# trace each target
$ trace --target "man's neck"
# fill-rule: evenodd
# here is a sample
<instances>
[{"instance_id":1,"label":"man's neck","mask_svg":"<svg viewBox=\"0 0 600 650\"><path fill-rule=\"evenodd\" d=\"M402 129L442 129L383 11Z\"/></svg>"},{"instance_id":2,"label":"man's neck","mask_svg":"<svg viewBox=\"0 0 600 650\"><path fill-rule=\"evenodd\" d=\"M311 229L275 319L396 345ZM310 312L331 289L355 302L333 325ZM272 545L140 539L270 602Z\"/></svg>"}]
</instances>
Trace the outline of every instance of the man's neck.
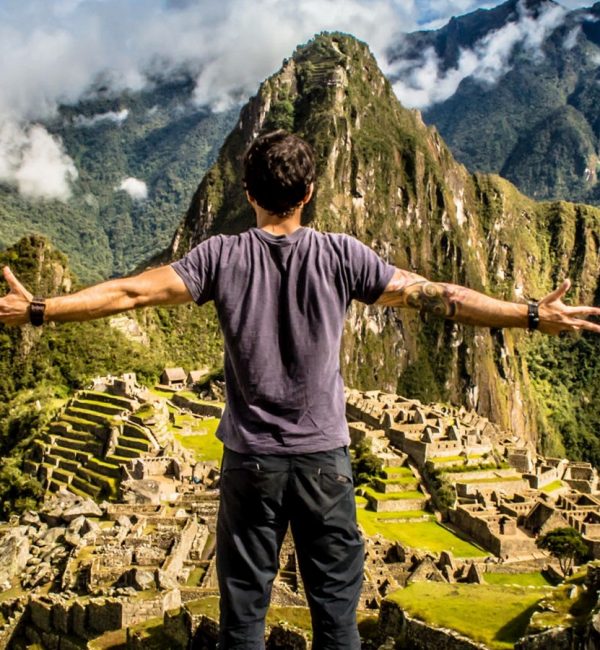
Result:
<instances>
[{"instance_id":1,"label":"man's neck","mask_svg":"<svg viewBox=\"0 0 600 650\"><path fill-rule=\"evenodd\" d=\"M255 209L257 223L257 227L273 235L290 235L301 227L301 218L302 210L301 206L288 216L283 218L266 211L258 206L258 209Z\"/></svg>"}]
</instances>

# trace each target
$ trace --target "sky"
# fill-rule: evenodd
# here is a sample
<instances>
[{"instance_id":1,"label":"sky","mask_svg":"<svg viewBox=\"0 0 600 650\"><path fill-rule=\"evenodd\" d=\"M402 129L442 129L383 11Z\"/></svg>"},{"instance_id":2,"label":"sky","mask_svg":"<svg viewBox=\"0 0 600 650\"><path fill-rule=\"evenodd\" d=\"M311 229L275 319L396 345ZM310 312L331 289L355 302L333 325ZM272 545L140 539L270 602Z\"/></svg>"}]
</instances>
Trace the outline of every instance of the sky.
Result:
<instances>
[{"instance_id":1,"label":"sky","mask_svg":"<svg viewBox=\"0 0 600 650\"><path fill-rule=\"evenodd\" d=\"M515 44L522 41L534 54L545 34L559 25L566 11L560 7L550 8L536 23L523 11L519 21L493 34L472 51L464 52L456 69L441 73L434 52L426 51L417 65L389 64L385 56L388 46L399 43L404 32L441 27L450 17L499 4L477 0L0 0L0 180L16 186L20 193L31 198L68 200L78 172L59 139L49 134L40 122L55 115L59 105L76 103L99 78L118 91L126 88L136 90L147 86L149 72L168 73L186 67L195 77L194 102L220 112L254 95L260 82L279 68L283 59L291 55L296 46L322 30L348 31L369 44L384 72L400 74L402 78L394 87L403 104L421 109L450 96L465 76L472 75L493 83L508 65L508 58ZM81 129L103 119L119 122L128 118L126 112L80 118ZM139 201L145 197L145 189L126 178L120 188ZM591 5L593 1L561 0L561 5L569 9Z\"/></svg>"}]
</instances>

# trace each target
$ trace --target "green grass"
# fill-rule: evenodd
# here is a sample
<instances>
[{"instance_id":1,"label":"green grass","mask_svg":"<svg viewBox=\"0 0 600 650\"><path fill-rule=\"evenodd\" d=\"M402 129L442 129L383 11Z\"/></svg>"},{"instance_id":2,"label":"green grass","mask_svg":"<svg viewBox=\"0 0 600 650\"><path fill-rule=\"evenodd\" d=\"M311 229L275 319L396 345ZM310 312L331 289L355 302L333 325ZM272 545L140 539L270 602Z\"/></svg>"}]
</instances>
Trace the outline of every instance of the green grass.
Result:
<instances>
[{"instance_id":1,"label":"green grass","mask_svg":"<svg viewBox=\"0 0 600 650\"><path fill-rule=\"evenodd\" d=\"M552 584L541 572L515 573L497 573L484 573L483 576L486 583L492 585L511 585L526 586L541 587L552 586Z\"/></svg>"},{"instance_id":2,"label":"green grass","mask_svg":"<svg viewBox=\"0 0 600 650\"><path fill-rule=\"evenodd\" d=\"M428 582L418 582L392 594L388 598L400 604L410 615L439 627L451 628L495 650L502 650L513 648L514 644L523 634L536 605L546 592L543 588L537 589L499 585L455 584Z\"/></svg>"},{"instance_id":3,"label":"green grass","mask_svg":"<svg viewBox=\"0 0 600 650\"><path fill-rule=\"evenodd\" d=\"M217 418L208 418L203 420L195 419L194 428L195 433L187 435L175 432L174 435L178 442L185 448L193 451L198 461L206 461L215 460L220 462L223 451L223 446L220 440L217 439L215 434L219 421Z\"/></svg>"},{"instance_id":4,"label":"green grass","mask_svg":"<svg viewBox=\"0 0 600 650\"><path fill-rule=\"evenodd\" d=\"M366 535L372 536L378 533L390 541L397 541L417 549L438 553L444 550L449 550L457 557L483 557L489 554L474 545L458 537L435 521L398 522L387 520L405 516L405 512L385 513L380 513L359 509L357 513L358 520ZM420 515L423 511L417 511Z\"/></svg>"},{"instance_id":5,"label":"green grass","mask_svg":"<svg viewBox=\"0 0 600 650\"><path fill-rule=\"evenodd\" d=\"M417 490L406 490L401 492L385 493L387 494L376 492L373 488L367 487L364 492L369 494L378 500L383 501L407 499L422 499L426 498L425 494Z\"/></svg>"},{"instance_id":6,"label":"green grass","mask_svg":"<svg viewBox=\"0 0 600 650\"><path fill-rule=\"evenodd\" d=\"M454 462L459 461L465 461L465 455L455 455L453 456L445 456L426 458L430 461L434 463ZM483 457L483 454L470 454L466 457L469 459L475 459Z\"/></svg>"},{"instance_id":7,"label":"green grass","mask_svg":"<svg viewBox=\"0 0 600 650\"><path fill-rule=\"evenodd\" d=\"M541 492L549 493L555 490L560 488L564 485L562 481L560 480L556 480L541 488Z\"/></svg>"},{"instance_id":8,"label":"green grass","mask_svg":"<svg viewBox=\"0 0 600 650\"><path fill-rule=\"evenodd\" d=\"M187 580L186 585L191 587L195 587L199 586L204 575L207 570L203 567L196 567L191 571Z\"/></svg>"},{"instance_id":9,"label":"green grass","mask_svg":"<svg viewBox=\"0 0 600 650\"><path fill-rule=\"evenodd\" d=\"M414 476L410 468L405 466L391 467L393 466L387 466L383 468L383 470L389 478L394 478L400 476L404 476L414 478Z\"/></svg>"},{"instance_id":10,"label":"green grass","mask_svg":"<svg viewBox=\"0 0 600 650\"><path fill-rule=\"evenodd\" d=\"M482 478L464 479L460 479L456 482L468 484L489 483L493 483L509 481L519 481L523 479L520 475L518 476L495 477L489 478Z\"/></svg>"}]
</instances>

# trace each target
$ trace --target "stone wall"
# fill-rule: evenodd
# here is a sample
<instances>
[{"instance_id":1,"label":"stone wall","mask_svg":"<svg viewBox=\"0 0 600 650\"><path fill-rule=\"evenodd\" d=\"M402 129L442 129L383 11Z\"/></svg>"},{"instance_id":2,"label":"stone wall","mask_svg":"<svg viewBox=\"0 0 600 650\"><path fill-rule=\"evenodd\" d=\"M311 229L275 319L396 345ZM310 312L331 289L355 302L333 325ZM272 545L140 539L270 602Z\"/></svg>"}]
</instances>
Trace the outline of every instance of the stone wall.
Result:
<instances>
[{"instance_id":1,"label":"stone wall","mask_svg":"<svg viewBox=\"0 0 600 650\"><path fill-rule=\"evenodd\" d=\"M205 402L201 403L179 394L174 394L172 398L172 402L179 407L184 408L199 416L221 418L223 413L224 408L223 405Z\"/></svg>"},{"instance_id":2,"label":"stone wall","mask_svg":"<svg viewBox=\"0 0 600 650\"><path fill-rule=\"evenodd\" d=\"M382 639L391 638L395 640L395 647L406 648L413 650L488 650L486 646L477 643L449 629L435 627L411 617L403 610L400 605L390 600L384 600L381 605L379 617L379 630Z\"/></svg>"}]
</instances>

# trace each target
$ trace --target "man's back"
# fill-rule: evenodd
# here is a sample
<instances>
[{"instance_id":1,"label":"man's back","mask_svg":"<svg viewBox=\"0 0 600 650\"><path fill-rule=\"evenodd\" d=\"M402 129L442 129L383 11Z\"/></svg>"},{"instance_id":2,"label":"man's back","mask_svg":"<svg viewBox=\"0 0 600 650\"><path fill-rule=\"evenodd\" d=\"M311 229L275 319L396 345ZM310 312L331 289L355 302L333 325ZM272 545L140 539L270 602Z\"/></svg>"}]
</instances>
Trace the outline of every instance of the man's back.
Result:
<instances>
[{"instance_id":1,"label":"man's back","mask_svg":"<svg viewBox=\"0 0 600 650\"><path fill-rule=\"evenodd\" d=\"M370 303L377 299L391 278L395 268L384 263L369 248L347 235L319 233L309 228L299 228L290 235L274 236L263 230L254 228L238 236L216 236L202 243L185 258L173 265L198 304L214 299L225 339L225 371L228 394L227 408L218 435L229 448L242 453L302 453L328 450L348 444L348 433L344 415L343 385L339 369L339 351L345 313L352 298Z\"/></svg>"}]
</instances>

